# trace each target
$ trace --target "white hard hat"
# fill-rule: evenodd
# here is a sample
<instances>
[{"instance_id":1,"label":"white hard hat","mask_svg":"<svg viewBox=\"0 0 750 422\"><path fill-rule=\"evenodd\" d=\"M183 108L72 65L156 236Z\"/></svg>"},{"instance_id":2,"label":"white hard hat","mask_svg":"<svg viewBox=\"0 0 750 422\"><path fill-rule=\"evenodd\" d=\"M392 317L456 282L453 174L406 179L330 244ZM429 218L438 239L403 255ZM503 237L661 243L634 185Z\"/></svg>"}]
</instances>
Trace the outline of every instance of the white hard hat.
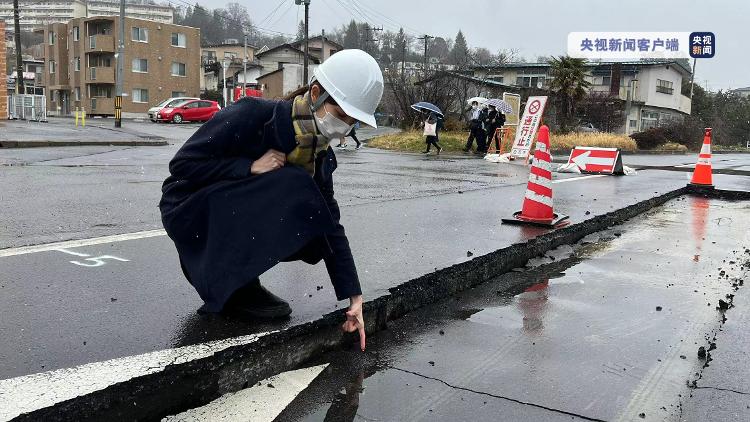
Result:
<instances>
[{"instance_id":1,"label":"white hard hat","mask_svg":"<svg viewBox=\"0 0 750 422\"><path fill-rule=\"evenodd\" d=\"M346 49L334 54L314 70L314 78L336 102L347 115L372 127L377 127L374 113L382 97L384 86L382 73L379 66L373 57L364 51L357 49Z\"/></svg>"}]
</instances>

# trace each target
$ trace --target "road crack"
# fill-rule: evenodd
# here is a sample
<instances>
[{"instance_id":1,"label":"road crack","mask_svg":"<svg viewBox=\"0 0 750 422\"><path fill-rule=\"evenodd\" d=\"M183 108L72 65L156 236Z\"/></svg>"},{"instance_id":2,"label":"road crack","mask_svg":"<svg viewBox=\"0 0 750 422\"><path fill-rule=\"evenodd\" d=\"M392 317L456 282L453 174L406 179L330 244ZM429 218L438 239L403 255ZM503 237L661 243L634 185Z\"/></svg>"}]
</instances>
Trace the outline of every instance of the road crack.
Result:
<instances>
[{"instance_id":1,"label":"road crack","mask_svg":"<svg viewBox=\"0 0 750 422\"><path fill-rule=\"evenodd\" d=\"M710 389L714 390L731 392L743 395L750 395L750 392L744 392L732 389L710 386L696 386L691 388L696 389Z\"/></svg>"},{"instance_id":2,"label":"road crack","mask_svg":"<svg viewBox=\"0 0 750 422\"><path fill-rule=\"evenodd\" d=\"M441 379L416 372L392 366L388 366L388 368L417 376L423 378L439 382L453 389L460 390L504 400L549 411L576 417L586 420L591 421L605 422L605 420L579 414L535 403L525 401L504 396L459 386L453 385Z\"/></svg>"}]
</instances>

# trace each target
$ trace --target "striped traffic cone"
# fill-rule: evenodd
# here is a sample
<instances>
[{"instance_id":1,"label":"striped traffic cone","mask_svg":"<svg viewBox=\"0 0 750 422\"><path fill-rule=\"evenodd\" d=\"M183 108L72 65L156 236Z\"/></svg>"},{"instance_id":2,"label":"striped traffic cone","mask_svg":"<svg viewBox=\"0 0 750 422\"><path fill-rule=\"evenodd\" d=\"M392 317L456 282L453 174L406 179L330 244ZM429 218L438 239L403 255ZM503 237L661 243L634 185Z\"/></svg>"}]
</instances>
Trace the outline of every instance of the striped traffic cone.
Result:
<instances>
[{"instance_id":1,"label":"striped traffic cone","mask_svg":"<svg viewBox=\"0 0 750 422\"><path fill-rule=\"evenodd\" d=\"M553 207L551 176L551 163L549 133L549 127L543 124L539 129L534 156L534 161L531 169L524 200L521 211L514 213L513 218L501 219L503 223L518 224L528 224L549 227L559 227L568 224L567 216L554 214Z\"/></svg>"},{"instance_id":2,"label":"striped traffic cone","mask_svg":"<svg viewBox=\"0 0 750 422\"><path fill-rule=\"evenodd\" d=\"M713 188L712 179L711 152L711 140L712 128L705 128L704 140L693 175L692 179L689 185L694 187L707 188Z\"/></svg>"}]
</instances>

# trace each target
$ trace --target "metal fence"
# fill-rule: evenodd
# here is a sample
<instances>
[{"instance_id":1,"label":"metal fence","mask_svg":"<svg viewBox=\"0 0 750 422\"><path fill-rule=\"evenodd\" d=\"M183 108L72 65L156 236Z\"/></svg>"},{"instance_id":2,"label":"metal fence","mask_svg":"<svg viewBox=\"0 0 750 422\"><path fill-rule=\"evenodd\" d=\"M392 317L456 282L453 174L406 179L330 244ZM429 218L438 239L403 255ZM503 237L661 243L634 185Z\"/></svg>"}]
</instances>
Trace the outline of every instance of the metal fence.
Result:
<instances>
[{"instance_id":1,"label":"metal fence","mask_svg":"<svg viewBox=\"0 0 750 422\"><path fill-rule=\"evenodd\" d=\"M41 121L46 122L47 120L46 101L46 96L42 95L20 94L8 96L8 111L10 119L15 119Z\"/></svg>"}]
</instances>

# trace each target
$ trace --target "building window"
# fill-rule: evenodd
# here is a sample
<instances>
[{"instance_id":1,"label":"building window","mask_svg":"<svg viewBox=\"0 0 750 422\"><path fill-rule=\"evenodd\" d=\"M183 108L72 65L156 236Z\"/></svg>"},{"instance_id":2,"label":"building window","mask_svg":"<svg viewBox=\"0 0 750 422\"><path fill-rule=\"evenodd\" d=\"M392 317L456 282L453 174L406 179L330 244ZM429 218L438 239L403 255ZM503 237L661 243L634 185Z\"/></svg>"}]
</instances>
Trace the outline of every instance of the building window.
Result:
<instances>
[{"instance_id":1,"label":"building window","mask_svg":"<svg viewBox=\"0 0 750 422\"><path fill-rule=\"evenodd\" d=\"M611 84L611 76L603 76L602 79L602 85L605 86L610 86Z\"/></svg>"},{"instance_id":2,"label":"building window","mask_svg":"<svg viewBox=\"0 0 750 422\"><path fill-rule=\"evenodd\" d=\"M80 57L75 57L74 60L74 70L76 71L80 71L81 63Z\"/></svg>"},{"instance_id":3,"label":"building window","mask_svg":"<svg viewBox=\"0 0 750 422\"><path fill-rule=\"evenodd\" d=\"M52 59L49 63L49 73L51 74L55 74L56 70L56 62L53 60Z\"/></svg>"},{"instance_id":4,"label":"building window","mask_svg":"<svg viewBox=\"0 0 750 422\"><path fill-rule=\"evenodd\" d=\"M55 45L56 38L56 34L54 31L50 31L49 34L49 45Z\"/></svg>"},{"instance_id":5,"label":"building window","mask_svg":"<svg viewBox=\"0 0 750 422\"><path fill-rule=\"evenodd\" d=\"M111 98L112 94L111 87L107 86L97 85L90 85L90 97L100 97Z\"/></svg>"},{"instance_id":6,"label":"building window","mask_svg":"<svg viewBox=\"0 0 750 422\"><path fill-rule=\"evenodd\" d=\"M668 94L673 94L673 82L659 79L657 79L656 92L658 92Z\"/></svg>"},{"instance_id":7,"label":"building window","mask_svg":"<svg viewBox=\"0 0 750 422\"><path fill-rule=\"evenodd\" d=\"M80 35L80 31L78 26L74 26L73 29L72 33L73 35L73 41L79 41Z\"/></svg>"},{"instance_id":8,"label":"building window","mask_svg":"<svg viewBox=\"0 0 750 422\"><path fill-rule=\"evenodd\" d=\"M540 86L540 82L543 87L545 83L545 77L541 76L537 77L538 76L519 76L516 81L516 85L524 87L533 87L535 88Z\"/></svg>"},{"instance_id":9,"label":"building window","mask_svg":"<svg viewBox=\"0 0 750 422\"><path fill-rule=\"evenodd\" d=\"M487 79L501 83L504 83L504 75L490 74L487 76Z\"/></svg>"},{"instance_id":10,"label":"building window","mask_svg":"<svg viewBox=\"0 0 750 422\"><path fill-rule=\"evenodd\" d=\"M656 127L659 125L659 113L655 112L643 111L641 117L641 131Z\"/></svg>"},{"instance_id":11,"label":"building window","mask_svg":"<svg viewBox=\"0 0 750 422\"><path fill-rule=\"evenodd\" d=\"M135 103L148 103L149 100L148 95L148 89L143 89L137 88L132 90L132 102Z\"/></svg>"},{"instance_id":12,"label":"building window","mask_svg":"<svg viewBox=\"0 0 750 422\"><path fill-rule=\"evenodd\" d=\"M637 126L637 120L632 120L631 118L630 123L630 128L635 129Z\"/></svg>"},{"instance_id":13,"label":"building window","mask_svg":"<svg viewBox=\"0 0 750 422\"><path fill-rule=\"evenodd\" d=\"M139 59L137 58L132 60L132 72L145 73L149 72L148 71L148 60L146 59Z\"/></svg>"},{"instance_id":14,"label":"building window","mask_svg":"<svg viewBox=\"0 0 750 422\"><path fill-rule=\"evenodd\" d=\"M147 43L148 41L148 30L145 28L136 27L132 27L131 32L131 37L132 41L143 42Z\"/></svg>"},{"instance_id":15,"label":"building window","mask_svg":"<svg viewBox=\"0 0 750 422\"><path fill-rule=\"evenodd\" d=\"M171 71L172 76L186 76L186 66L184 63L172 62L172 66Z\"/></svg>"},{"instance_id":16,"label":"building window","mask_svg":"<svg viewBox=\"0 0 750 422\"><path fill-rule=\"evenodd\" d=\"M74 97L75 101L79 101L81 100L81 96L80 87L75 87L74 92Z\"/></svg>"},{"instance_id":17,"label":"building window","mask_svg":"<svg viewBox=\"0 0 750 422\"><path fill-rule=\"evenodd\" d=\"M185 48L186 46L186 35L181 33L172 33L171 36L172 42L171 40L171 45L177 47L181 47Z\"/></svg>"},{"instance_id":18,"label":"building window","mask_svg":"<svg viewBox=\"0 0 750 422\"><path fill-rule=\"evenodd\" d=\"M180 97L186 97L186 92L182 91L172 91L171 93L171 97L175 98Z\"/></svg>"}]
</instances>

